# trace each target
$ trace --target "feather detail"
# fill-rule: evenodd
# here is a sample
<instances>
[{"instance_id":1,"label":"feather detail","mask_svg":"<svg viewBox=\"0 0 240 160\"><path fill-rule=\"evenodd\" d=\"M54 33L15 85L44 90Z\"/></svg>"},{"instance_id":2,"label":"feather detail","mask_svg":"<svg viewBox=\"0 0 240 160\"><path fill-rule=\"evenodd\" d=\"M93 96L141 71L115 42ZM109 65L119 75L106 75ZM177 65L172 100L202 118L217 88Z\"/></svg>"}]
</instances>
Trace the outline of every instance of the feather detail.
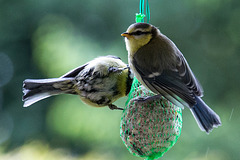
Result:
<instances>
[{"instance_id":1,"label":"feather detail","mask_svg":"<svg viewBox=\"0 0 240 160\"><path fill-rule=\"evenodd\" d=\"M198 124L199 128L203 131L206 131L208 134L215 126L215 128L221 125L221 121L218 115L209 107L204 102L200 97L196 97L197 104L191 109L191 111Z\"/></svg>"},{"instance_id":2,"label":"feather detail","mask_svg":"<svg viewBox=\"0 0 240 160\"><path fill-rule=\"evenodd\" d=\"M51 96L60 94L64 93L68 93L75 94L75 92L73 88L73 82L74 78L54 78L52 79L26 79L23 83L23 94L24 94L22 99L24 102L24 107L27 107L41 100Z\"/></svg>"}]
</instances>

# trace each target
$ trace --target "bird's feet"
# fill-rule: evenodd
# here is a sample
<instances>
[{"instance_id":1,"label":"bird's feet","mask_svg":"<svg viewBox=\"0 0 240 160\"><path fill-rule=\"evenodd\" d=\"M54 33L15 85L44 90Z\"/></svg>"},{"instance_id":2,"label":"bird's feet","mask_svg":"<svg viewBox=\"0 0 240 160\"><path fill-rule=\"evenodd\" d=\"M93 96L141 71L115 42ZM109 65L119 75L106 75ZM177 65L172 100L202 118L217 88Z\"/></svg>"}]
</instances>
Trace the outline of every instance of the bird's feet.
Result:
<instances>
[{"instance_id":1,"label":"bird's feet","mask_svg":"<svg viewBox=\"0 0 240 160\"><path fill-rule=\"evenodd\" d=\"M123 110L123 108L120 108L113 104L109 104L108 107L112 110Z\"/></svg>"},{"instance_id":2,"label":"bird's feet","mask_svg":"<svg viewBox=\"0 0 240 160\"><path fill-rule=\"evenodd\" d=\"M133 101L138 104L149 103L150 101L159 100L161 97L161 95L156 95L152 96L142 97L137 97L131 100L132 101Z\"/></svg>"}]
</instances>

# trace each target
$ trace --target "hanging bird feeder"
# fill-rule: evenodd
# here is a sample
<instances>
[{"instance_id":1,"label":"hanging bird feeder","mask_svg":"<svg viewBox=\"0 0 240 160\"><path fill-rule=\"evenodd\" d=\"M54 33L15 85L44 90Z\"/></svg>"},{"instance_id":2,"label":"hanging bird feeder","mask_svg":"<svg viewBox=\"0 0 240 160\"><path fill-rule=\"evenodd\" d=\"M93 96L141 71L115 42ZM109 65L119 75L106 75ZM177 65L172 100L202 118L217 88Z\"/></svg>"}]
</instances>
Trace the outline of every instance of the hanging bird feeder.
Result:
<instances>
[{"instance_id":1,"label":"hanging bird feeder","mask_svg":"<svg viewBox=\"0 0 240 160\"><path fill-rule=\"evenodd\" d=\"M181 133L182 123L182 109L176 106L163 97L156 100L149 101L145 103L135 103L134 99L138 98L142 98L155 95L155 94L147 89L146 89L135 77L126 103L126 107L123 112L120 125L120 136L123 142L131 154L141 157L148 159L146 160L151 160L159 158L173 146L177 141ZM136 22L144 22L144 0L140 0L140 13L136 14ZM148 0L146 2L146 13L147 21L149 24L150 17L150 13Z\"/></svg>"}]
</instances>

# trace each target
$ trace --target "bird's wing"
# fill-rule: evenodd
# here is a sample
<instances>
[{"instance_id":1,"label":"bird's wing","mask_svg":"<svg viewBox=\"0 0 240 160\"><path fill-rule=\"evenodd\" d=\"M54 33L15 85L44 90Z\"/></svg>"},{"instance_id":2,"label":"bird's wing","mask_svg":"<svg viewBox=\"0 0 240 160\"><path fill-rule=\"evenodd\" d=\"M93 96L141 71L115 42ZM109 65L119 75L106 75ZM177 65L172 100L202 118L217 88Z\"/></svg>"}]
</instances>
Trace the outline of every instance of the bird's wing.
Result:
<instances>
[{"instance_id":1,"label":"bird's wing","mask_svg":"<svg viewBox=\"0 0 240 160\"><path fill-rule=\"evenodd\" d=\"M182 81L188 88L190 90L197 96L203 97L203 90L201 84L200 84L195 76L191 70L186 60L180 51L178 50L177 52L178 56L179 60L178 58L177 68L177 72Z\"/></svg>"},{"instance_id":2,"label":"bird's wing","mask_svg":"<svg viewBox=\"0 0 240 160\"><path fill-rule=\"evenodd\" d=\"M87 63L74 69L68 72L59 78L75 77L89 64Z\"/></svg>"},{"instance_id":3,"label":"bird's wing","mask_svg":"<svg viewBox=\"0 0 240 160\"><path fill-rule=\"evenodd\" d=\"M138 72L139 72L143 81L147 86L150 89L154 92L157 92L175 104L179 102L184 106L189 105L190 107L196 104L195 98L195 94L201 96L202 94L202 90L200 85L197 81L184 58L180 53L179 56L179 61L176 66L176 68L167 70L168 69L164 69L159 72L155 75L152 73L157 71L151 71L151 67L147 66L139 65L138 62L138 58L136 53L133 59L133 64Z\"/></svg>"}]
</instances>

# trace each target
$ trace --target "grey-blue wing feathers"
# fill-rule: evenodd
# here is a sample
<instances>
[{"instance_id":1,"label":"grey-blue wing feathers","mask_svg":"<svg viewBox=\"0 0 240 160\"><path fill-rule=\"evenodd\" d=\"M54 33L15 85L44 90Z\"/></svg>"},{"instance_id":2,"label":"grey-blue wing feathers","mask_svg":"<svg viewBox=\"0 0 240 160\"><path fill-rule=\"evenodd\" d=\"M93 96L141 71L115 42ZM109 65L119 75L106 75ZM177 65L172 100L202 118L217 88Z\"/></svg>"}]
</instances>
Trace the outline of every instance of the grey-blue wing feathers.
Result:
<instances>
[{"instance_id":1,"label":"grey-blue wing feathers","mask_svg":"<svg viewBox=\"0 0 240 160\"><path fill-rule=\"evenodd\" d=\"M186 106L190 108L200 128L208 133L214 128L222 124L219 117L212 109L207 106L201 98L203 95L203 89L191 70L187 62L181 52L177 48L174 43L170 41L167 37L162 36L154 42L150 42L153 43L157 43L160 45L154 45L148 44L137 51L134 55L131 61L136 70L141 77L142 81L149 89L157 94L160 94L166 98L177 106L182 107ZM154 51L150 53L146 51Z\"/></svg>"},{"instance_id":2,"label":"grey-blue wing feathers","mask_svg":"<svg viewBox=\"0 0 240 160\"><path fill-rule=\"evenodd\" d=\"M141 68L143 67L137 63L139 62L135 59L133 59L133 63L138 73L140 73L142 79L147 87L153 91L153 92L161 94L165 97L169 99L172 103L177 104L181 103L183 107L187 105L191 107L195 105L196 104L195 95L194 97L195 94L200 95L202 95L202 91L199 83L197 83L196 79L188 67L183 61L181 64L182 65L177 67L173 70L166 70L168 69L163 70L158 74L160 75L153 76L149 76L154 72L147 68ZM138 58L135 55L134 58Z\"/></svg>"},{"instance_id":3,"label":"grey-blue wing feathers","mask_svg":"<svg viewBox=\"0 0 240 160\"><path fill-rule=\"evenodd\" d=\"M89 64L87 63L74 69L68 72L59 78L75 77Z\"/></svg>"}]
</instances>

